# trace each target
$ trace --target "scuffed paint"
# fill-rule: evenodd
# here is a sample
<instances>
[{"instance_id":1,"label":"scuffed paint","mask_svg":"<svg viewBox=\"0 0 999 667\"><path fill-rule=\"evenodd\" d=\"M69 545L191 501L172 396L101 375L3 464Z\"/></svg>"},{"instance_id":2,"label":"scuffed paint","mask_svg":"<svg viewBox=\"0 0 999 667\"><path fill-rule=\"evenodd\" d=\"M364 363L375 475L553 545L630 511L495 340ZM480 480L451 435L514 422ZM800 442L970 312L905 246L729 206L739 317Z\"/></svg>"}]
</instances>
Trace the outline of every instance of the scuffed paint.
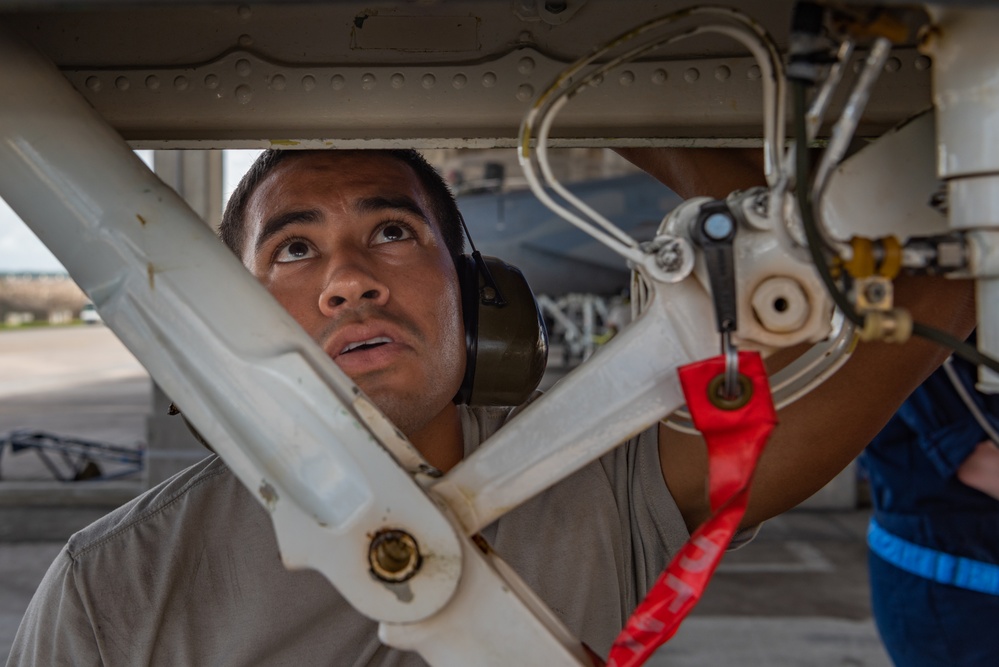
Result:
<instances>
[{"instance_id":1,"label":"scuffed paint","mask_svg":"<svg viewBox=\"0 0 999 667\"><path fill-rule=\"evenodd\" d=\"M258 492L269 511L273 512L276 508L279 497L275 489L266 480L262 480Z\"/></svg>"},{"instance_id":2,"label":"scuffed paint","mask_svg":"<svg viewBox=\"0 0 999 667\"><path fill-rule=\"evenodd\" d=\"M411 586L408 582L394 583L386 582L378 580L385 588L396 596L399 602L404 603L408 603L413 601L414 597Z\"/></svg>"}]
</instances>

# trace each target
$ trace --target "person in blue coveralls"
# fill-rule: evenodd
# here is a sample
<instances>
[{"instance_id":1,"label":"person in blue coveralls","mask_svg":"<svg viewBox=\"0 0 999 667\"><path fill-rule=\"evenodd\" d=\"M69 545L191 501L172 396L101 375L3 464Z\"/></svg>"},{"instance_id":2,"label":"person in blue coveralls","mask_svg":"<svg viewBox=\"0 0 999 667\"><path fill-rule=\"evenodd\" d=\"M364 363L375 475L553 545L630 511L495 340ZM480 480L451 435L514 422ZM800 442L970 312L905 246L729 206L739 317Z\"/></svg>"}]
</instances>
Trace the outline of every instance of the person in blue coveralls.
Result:
<instances>
[{"instance_id":1,"label":"person in blue coveralls","mask_svg":"<svg viewBox=\"0 0 999 667\"><path fill-rule=\"evenodd\" d=\"M999 665L999 453L995 435L999 428L999 395L987 395L975 391L975 367L955 357L918 387L865 451L861 460L868 472L874 511L868 534L870 578L873 613L887 651L896 665L910 667L963 667Z\"/></svg>"}]
</instances>

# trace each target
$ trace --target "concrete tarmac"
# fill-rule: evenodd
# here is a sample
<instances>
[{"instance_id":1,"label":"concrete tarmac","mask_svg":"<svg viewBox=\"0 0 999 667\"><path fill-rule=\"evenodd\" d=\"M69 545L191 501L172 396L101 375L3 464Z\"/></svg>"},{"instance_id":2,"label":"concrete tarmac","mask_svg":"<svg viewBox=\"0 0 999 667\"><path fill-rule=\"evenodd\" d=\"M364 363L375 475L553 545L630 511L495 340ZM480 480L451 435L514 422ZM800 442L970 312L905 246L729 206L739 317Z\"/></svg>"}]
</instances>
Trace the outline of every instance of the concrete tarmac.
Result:
<instances>
[{"instance_id":1,"label":"concrete tarmac","mask_svg":"<svg viewBox=\"0 0 999 667\"><path fill-rule=\"evenodd\" d=\"M0 438L15 430L39 430L55 434L135 447L145 441L145 425L150 403L150 383L147 372L105 326L58 327L0 331ZM37 455L31 452L12 453L0 451L0 481L53 479Z\"/></svg>"},{"instance_id":2,"label":"concrete tarmac","mask_svg":"<svg viewBox=\"0 0 999 667\"><path fill-rule=\"evenodd\" d=\"M796 510L768 522L751 545L727 555L702 600L674 638L646 663L658 667L700 667L732 665L806 667L891 667L870 616L865 548L866 511L828 512ZM75 328L43 331L0 332L0 437L13 428L41 428L123 444L142 442L149 398L149 382L140 366L104 327ZM0 658L4 663L17 627L35 589L69 532L57 539L17 541L16 524L0 531ZM28 452L15 456L0 451L4 475L0 480L0 506L6 493L52 479L45 468L29 462ZM0 520L10 523L38 520L36 515L8 505ZM75 519L82 525L91 519L82 514Z\"/></svg>"}]
</instances>

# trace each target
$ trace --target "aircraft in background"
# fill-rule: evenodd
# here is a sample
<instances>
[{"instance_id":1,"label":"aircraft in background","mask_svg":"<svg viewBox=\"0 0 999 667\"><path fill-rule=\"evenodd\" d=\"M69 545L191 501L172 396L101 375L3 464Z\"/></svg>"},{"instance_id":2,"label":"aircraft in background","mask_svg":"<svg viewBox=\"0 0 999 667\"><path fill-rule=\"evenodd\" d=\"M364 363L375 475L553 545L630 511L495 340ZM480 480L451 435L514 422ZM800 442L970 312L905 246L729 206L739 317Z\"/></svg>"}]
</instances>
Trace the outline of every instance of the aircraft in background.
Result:
<instances>
[{"instance_id":1,"label":"aircraft in background","mask_svg":"<svg viewBox=\"0 0 999 667\"><path fill-rule=\"evenodd\" d=\"M500 257L522 270L535 293L556 297L571 293L610 295L620 293L629 286L629 272L619 256L606 247L553 213L526 188L522 190L462 193L456 198L476 247L485 255ZM639 241L652 239L662 218L683 200L645 172L611 178L576 182L565 187L574 194ZM500 180L493 189L499 190Z\"/></svg>"}]
</instances>

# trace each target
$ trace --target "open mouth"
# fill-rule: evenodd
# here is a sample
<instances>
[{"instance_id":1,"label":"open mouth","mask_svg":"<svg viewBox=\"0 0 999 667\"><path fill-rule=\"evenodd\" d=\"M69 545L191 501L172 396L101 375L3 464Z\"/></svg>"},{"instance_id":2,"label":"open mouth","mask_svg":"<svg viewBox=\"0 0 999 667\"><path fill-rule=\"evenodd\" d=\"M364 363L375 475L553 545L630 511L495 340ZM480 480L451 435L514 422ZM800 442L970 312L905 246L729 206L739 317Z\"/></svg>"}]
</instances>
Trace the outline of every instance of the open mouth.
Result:
<instances>
[{"instance_id":1,"label":"open mouth","mask_svg":"<svg viewBox=\"0 0 999 667\"><path fill-rule=\"evenodd\" d=\"M339 354L342 355L361 350L367 350L372 349L394 341L387 337L381 336L366 340L350 343L344 347Z\"/></svg>"}]
</instances>

